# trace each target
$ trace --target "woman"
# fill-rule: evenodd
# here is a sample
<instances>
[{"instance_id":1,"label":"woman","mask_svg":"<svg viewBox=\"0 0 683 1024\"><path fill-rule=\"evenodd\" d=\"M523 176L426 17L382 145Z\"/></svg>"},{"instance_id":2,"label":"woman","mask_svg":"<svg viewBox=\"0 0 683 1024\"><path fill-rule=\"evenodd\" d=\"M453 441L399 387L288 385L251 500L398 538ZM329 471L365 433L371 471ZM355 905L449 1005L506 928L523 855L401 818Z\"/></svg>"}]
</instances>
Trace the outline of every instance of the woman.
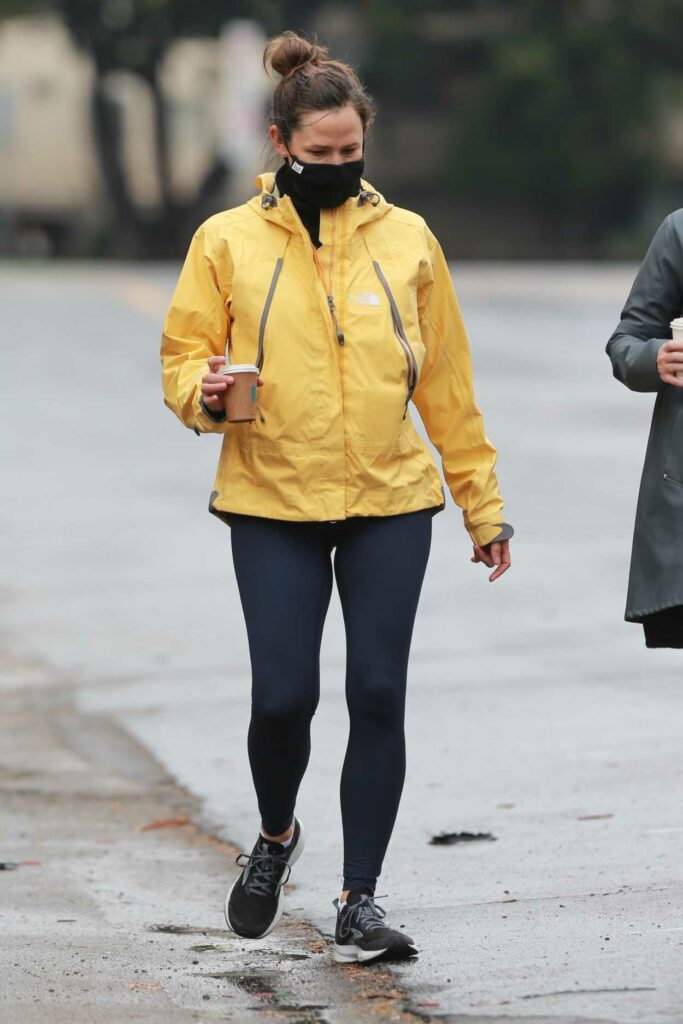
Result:
<instances>
[{"instance_id":1,"label":"woman","mask_svg":"<svg viewBox=\"0 0 683 1024\"><path fill-rule=\"evenodd\" d=\"M643 624L646 646L652 648L683 648L683 438L683 379L676 376L679 370L683 375L683 342L671 340L670 322L683 313L683 210L677 210L666 218L656 233L636 278L622 313L621 320L607 345L615 376L633 391L657 392L637 507L625 620Z\"/></svg>"},{"instance_id":2,"label":"woman","mask_svg":"<svg viewBox=\"0 0 683 1024\"><path fill-rule=\"evenodd\" d=\"M269 138L283 165L256 178L260 193L242 206L210 217L194 236L165 321L162 350L165 402L189 428L225 435L209 510L230 524L233 559L248 634L252 667L252 704L247 751L262 821L252 853L237 858L243 870L226 898L227 926L245 938L270 933L281 913L283 885L303 848L303 829L293 810L310 751L309 725L319 698L319 651L334 571L343 609L347 642L346 693L351 730L341 778L345 881L337 905L335 956L341 962L414 955L413 939L387 926L373 897L399 804L405 773L404 708L410 639L430 546L432 515L444 507L444 492L434 462L414 428L407 410L412 398L442 458L445 476L475 546L472 560L493 568L492 581L509 569L511 528L504 524L494 468L495 457L473 397L468 344L444 256L421 217L391 205L362 178L366 133L374 115L371 101L349 65L326 59L326 50L290 32L269 42L263 61L282 76L274 92ZM231 362L256 362L261 369L258 419L252 424L226 424L223 395L235 378L219 374L227 344Z\"/></svg>"}]
</instances>

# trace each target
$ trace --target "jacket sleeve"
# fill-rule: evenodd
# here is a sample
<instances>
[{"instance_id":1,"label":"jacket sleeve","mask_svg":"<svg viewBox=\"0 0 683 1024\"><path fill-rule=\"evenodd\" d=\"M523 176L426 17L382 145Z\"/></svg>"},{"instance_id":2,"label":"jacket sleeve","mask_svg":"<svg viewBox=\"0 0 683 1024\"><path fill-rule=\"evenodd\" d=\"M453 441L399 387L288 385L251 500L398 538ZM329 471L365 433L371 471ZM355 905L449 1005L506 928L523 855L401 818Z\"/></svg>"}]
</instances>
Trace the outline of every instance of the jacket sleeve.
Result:
<instances>
[{"instance_id":1,"label":"jacket sleeve","mask_svg":"<svg viewBox=\"0 0 683 1024\"><path fill-rule=\"evenodd\" d=\"M607 344L606 350L612 363L614 376L632 390L639 392L656 392L665 386L658 373L656 363L658 351L662 344L671 337L670 321L681 315L683 304L683 256L677 234L672 225L672 214L660 224L634 282L621 315L621 320Z\"/></svg>"},{"instance_id":2,"label":"jacket sleeve","mask_svg":"<svg viewBox=\"0 0 683 1024\"><path fill-rule=\"evenodd\" d=\"M482 418L474 397L469 344L446 260L438 241L427 228L432 274L418 291L418 309L421 334L426 352L420 375L413 397L430 439L440 453L445 478L454 501L462 509L465 526L472 540L483 547L496 540L510 539L514 531L502 518L502 503L494 470L496 450L485 435Z\"/></svg>"},{"instance_id":3,"label":"jacket sleeve","mask_svg":"<svg viewBox=\"0 0 683 1024\"><path fill-rule=\"evenodd\" d=\"M228 426L224 413L214 414L203 403L201 392L201 378L208 371L207 360L211 355L226 355L230 324L229 310L231 269L224 258L220 260L220 281L216 262L207 229L203 224L193 236L164 321L161 343L162 378L164 402L187 427L194 429L196 433L225 432Z\"/></svg>"}]
</instances>

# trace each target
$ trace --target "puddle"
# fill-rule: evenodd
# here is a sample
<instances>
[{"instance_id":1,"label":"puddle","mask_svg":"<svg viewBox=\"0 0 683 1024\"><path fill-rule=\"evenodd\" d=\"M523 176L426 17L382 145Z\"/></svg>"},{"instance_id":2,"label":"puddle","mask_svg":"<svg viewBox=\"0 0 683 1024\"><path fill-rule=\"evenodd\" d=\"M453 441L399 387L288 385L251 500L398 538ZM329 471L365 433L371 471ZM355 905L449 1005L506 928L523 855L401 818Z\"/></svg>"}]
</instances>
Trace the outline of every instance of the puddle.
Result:
<instances>
[{"instance_id":1,"label":"puddle","mask_svg":"<svg viewBox=\"0 0 683 1024\"><path fill-rule=\"evenodd\" d=\"M197 935L222 938L227 938L232 934L226 929L221 929L208 927L169 925L152 925L145 930L157 933L184 935Z\"/></svg>"},{"instance_id":2,"label":"puddle","mask_svg":"<svg viewBox=\"0 0 683 1024\"><path fill-rule=\"evenodd\" d=\"M235 947L226 945L212 944L199 944L188 947L189 951L198 953L202 953L211 951L226 952L232 952Z\"/></svg>"},{"instance_id":3,"label":"puddle","mask_svg":"<svg viewBox=\"0 0 683 1024\"><path fill-rule=\"evenodd\" d=\"M308 953L300 953L291 951L274 949L262 949L258 950L259 959L265 957L274 958L280 961L302 961L312 959L312 954ZM242 951L244 947L238 947L236 943L228 944L210 944L199 944L188 947L188 951L195 953L216 952L235 953L238 949Z\"/></svg>"},{"instance_id":4,"label":"puddle","mask_svg":"<svg viewBox=\"0 0 683 1024\"><path fill-rule=\"evenodd\" d=\"M465 842L484 841L496 841L496 837L491 833L474 833L465 831L459 832L443 832L432 837L430 841L430 845L451 845Z\"/></svg>"},{"instance_id":5,"label":"puddle","mask_svg":"<svg viewBox=\"0 0 683 1024\"><path fill-rule=\"evenodd\" d=\"M246 995L256 998L260 1002L249 1009L263 1009L267 1012L285 1015L295 1024L324 1024L326 1018L321 1014L329 1008L328 1004L303 1002L298 999L296 991L283 986L281 975L273 971L229 970L227 971L200 973L201 977L227 981Z\"/></svg>"},{"instance_id":6,"label":"puddle","mask_svg":"<svg viewBox=\"0 0 683 1024\"><path fill-rule=\"evenodd\" d=\"M209 977L226 980L247 994L256 996L272 998L277 988L280 977L278 973L270 971L265 972L236 970L229 970L220 972L202 973L202 977Z\"/></svg>"},{"instance_id":7,"label":"puddle","mask_svg":"<svg viewBox=\"0 0 683 1024\"><path fill-rule=\"evenodd\" d=\"M312 954L303 953L272 951L272 954L269 950L270 955L274 956L281 960L300 961L312 959Z\"/></svg>"}]
</instances>

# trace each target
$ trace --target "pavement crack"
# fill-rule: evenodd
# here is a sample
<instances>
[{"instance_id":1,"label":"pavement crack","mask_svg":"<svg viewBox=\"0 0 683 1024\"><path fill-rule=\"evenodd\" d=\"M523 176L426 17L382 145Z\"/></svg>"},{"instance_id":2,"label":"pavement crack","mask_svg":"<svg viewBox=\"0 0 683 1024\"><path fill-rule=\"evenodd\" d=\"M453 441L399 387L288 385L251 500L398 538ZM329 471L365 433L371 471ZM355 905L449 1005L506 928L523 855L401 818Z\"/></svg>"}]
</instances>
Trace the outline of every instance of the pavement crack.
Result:
<instances>
[{"instance_id":1,"label":"pavement crack","mask_svg":"<svg viewBox=\"0 0 683 1024\"><path fill-rule=\"evenodd\" d=\"M617 987L572 989L551 991L552 992L533 993L520 996L518 998L528 1000L560 996L567 996L593 994L605 994L639 992L647 992L656 991L656 987L652 986L619 986Z\"/></svg>"}]
</instances>

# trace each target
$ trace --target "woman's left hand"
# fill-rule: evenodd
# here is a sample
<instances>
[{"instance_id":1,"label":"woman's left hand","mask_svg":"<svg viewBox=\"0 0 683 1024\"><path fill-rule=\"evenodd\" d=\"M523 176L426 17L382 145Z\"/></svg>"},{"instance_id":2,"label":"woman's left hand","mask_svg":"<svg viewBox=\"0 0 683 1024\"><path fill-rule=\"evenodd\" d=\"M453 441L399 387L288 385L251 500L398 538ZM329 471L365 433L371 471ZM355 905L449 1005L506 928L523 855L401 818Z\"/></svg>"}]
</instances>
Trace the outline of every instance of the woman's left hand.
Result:
<instances>
[{"instance_id":1,"label":"woman's left hand","mask_svg":"<svg viewBox=\"0 0 683 1024\"><path fill-rule=\"evenodd\" d=\"M496 567L494 571L489 577L489 581L493 582L505 573L511 567L510 546L509 540L497 542L493 542L483 547L476 544L472 545L474 553L471 562L476 563L483 562L487 567L491 568Z\"/></svg>"}]
</instances>

